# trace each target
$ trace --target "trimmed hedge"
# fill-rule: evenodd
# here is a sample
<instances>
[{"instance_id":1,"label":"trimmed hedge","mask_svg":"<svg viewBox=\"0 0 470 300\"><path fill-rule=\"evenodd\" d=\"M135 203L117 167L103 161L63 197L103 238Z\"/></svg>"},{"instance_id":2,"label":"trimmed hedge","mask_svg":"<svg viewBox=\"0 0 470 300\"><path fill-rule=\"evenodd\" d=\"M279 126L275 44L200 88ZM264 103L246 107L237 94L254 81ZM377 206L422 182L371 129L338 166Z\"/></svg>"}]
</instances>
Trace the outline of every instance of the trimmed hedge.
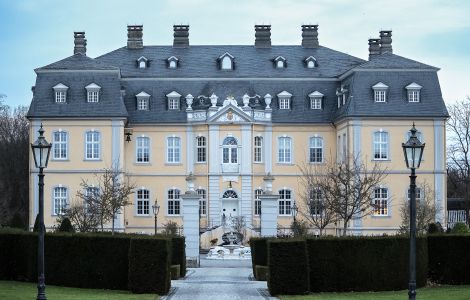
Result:
<instances>
[{"instance_id":1,"label":"trimmed hedge","mask_svg":"<svg viewBox=\"0 0 470 300\"><path fill-rule=\"evenodd\" d=\"M180 236L172 236L171 239L171 264L174 265L180 265L180 276L183 277L186 275L186 264L185 243L185 238Z\"/></svg>"},{"instance_id":2,"label":"trimmed hedge","mask_svg":"<svg viewBox=\"0 0 470 300\"><path fill-rule=\"evenodd\" d=\"M37 280L37 234L16 230L2 230L0 233L0 280L34 281Z\"/></svg>"},{"instance_id":3,"label":"trimmed hedge","mask_svg":"<svg viewBox=\"0 0 470 300\"><path fill-rule=\"evenodd\" d=\"M272 240L268 242L268 275L267 282L270 294L273 295L286 294L295 295L306 294L309 290L309 279L307 250L305 240Z\"/></svg>"},{"instance_id":4,"label":"trimmed hedge","mask_svg":"<svg viewBox=\"0 0 470 300\"><path fill-rule=\"evenodd\" d=\"M129 289L135 293L149 293L154 292L160 294L160 295L168 293L171 285L170 270L170 259L171 243L169 239L160 239L141 237L131 239L129 251Z\"/></svg>"},{"instance_id":5,"label":"trimmed hedge","mask_svg":"<svg viewBox=\"0 0 470 300\"><path fill-rule=\"evenodd\" d=\"M351 291L373 291L402 290L408 288L409 252L409 239L405 237L347 237L343 238L307 239L307 246L309 259L310 287L310 292ZM417 238L417 287L425 286L426 280L428 259L427 254L427 244L425 238Z\"/></svg>"},{"instance_id":6,"label":"trimmed hedge","mask_svg":"<svg viewBox=\"0 0 470 300\"><path fill-rule=\"evenodd\" d=\"M470 261L469 257L470 243L470 235L433 235L428 237L429 265L429 276L432 281L442 284L470 284Z\"/></svg>"},{"instance_id":7,"label":"trimmed hedge","mask_svg":"<svg viewBox=\"0 0 470 300\"><path fill-rule=\"evenodd\" d=\"M253 275L257 280L261 280L260 279L256 277L256 271L255 267L256 265L263 266L267 266L268 264L268 256L267 252L268 246L267 244L269 240L275 240L275 238L264 238L252 237L249 242L251 250L252 263Z\"/></svg>"}]
</instances>

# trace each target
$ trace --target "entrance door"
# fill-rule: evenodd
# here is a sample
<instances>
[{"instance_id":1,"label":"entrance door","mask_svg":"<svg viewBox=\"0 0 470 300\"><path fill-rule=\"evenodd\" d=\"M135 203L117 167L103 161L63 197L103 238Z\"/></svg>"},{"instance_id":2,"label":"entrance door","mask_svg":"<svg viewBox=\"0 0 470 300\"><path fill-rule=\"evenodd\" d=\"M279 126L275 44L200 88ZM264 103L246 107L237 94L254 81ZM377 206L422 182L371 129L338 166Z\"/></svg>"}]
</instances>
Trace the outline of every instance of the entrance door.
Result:
<instances>
[{"instance_id":1,"label":"entrance door","mask_svg":"<svg viewBox=\"0 0 470 300\"><path fill-rule=\"evenodd\" d=\"M231 220L233 217L237 217L239 215L238 208L238 196L236 192L231 189L229 189L223 194L221 202L222 202L221 216L221 220L223 225L229 225L231 224Z\"/></svg>"}]
</instances>

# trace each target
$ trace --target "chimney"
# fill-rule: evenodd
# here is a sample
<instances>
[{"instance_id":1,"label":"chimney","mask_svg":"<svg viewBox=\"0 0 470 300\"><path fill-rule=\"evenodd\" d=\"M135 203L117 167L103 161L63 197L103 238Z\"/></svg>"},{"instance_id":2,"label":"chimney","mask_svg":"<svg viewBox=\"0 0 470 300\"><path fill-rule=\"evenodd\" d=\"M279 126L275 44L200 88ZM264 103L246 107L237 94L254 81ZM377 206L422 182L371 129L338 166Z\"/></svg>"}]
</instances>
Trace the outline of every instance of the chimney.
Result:
<instances>
[{"instance_id":1,"label":"chimney","mask_svg":"<svg viewBox=\"0 0 470 300\"><path fill-rule=\"evenodd\" d=\"M143 47L143 25L129 25L127 26L128 32L127 36L128 34L127 47L129 49L142 49Z\"/></svg>"},{"instance_id":2,"label":"chimney","mask_svg":"<svg viewBox=\"0 0 470 300\"><path fill-rule=\"evenodd\" d=\"M380 46L380 39L370 39L368 40L369 48L369 60L381 54L380 51L381 51Z\"/></svg>"},{"instance_id":3,"label":"chimney","mask_svg":"<svg viewBox=\"0 0 470 300\"><path fill-rule=\"evenodd\" d=\"M380 53L382 54L387 52L392 53L393 53L392 46L392 40L391 35L392 37L392 31L390 30L383 30L381 31L380 32Z\"/></svg>"},{"instance_id":4,"label":"chimney","mask_svg":"<svg viewBox=\"0 0 470 300\"><path fill-rule=\"evenodd\" d=\"M307 48L317 48L319 47L318 34L318 25L302 25L302 47Z\"/></svg>"},{"instance_id":5,"label":"chimney","mask_svg":"<svg viewBox=\"0 0 470 300\"><path fill-rule=\"evenodd\" d=\"M255 25L255 47L258 48L270 48L271 46L271 25Z\"/></svg>"},{"instance_id":6,"label":"chimney","mask_svg":"<svg viewBox=\"0 0 470 300\"><path fill-rule=\"evenodd\" d=\"M173 47L178 48L188 48L189 46L189 25L174 25L174 36Z\"/></svg>"},{"instance_id":7,"label":"chimney","mask_svg":"<svg viewBox=\"0 0 470 300\"><path fill-rule=\"evenodd\" d=\"M85 32L74 32L74 54L80 53L84 55L86 55L86 49L87 41L85 38Z\"/></svg>"}]
</instances>

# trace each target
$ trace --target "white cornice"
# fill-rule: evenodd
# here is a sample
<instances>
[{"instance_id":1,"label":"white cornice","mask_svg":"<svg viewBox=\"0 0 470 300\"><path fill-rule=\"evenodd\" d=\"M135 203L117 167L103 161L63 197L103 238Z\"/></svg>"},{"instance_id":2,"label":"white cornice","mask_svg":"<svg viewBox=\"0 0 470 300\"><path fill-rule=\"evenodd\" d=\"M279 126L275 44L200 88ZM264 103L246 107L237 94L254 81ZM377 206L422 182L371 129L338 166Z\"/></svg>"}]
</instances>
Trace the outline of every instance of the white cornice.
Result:
<instances>
[{"instance_id":1,"label":"white cornice","mask_svg":"<svg viewBox=\"0 0 470 300\"><path fill-rule=\"evenodd\" d=\"M190 77L186 78L156 77L147 78L139 77L124 77L120 80L127 81L139 80L146 81L210 81L270 81L312 81L310 82L317 81L327 81L331 82L332 81L336 82L340 80L337 78L297 78L287 77L283 78L255 77L245 77L229 78L223 77L219 78L209 77Z\"/></svg>"}]
</instances>

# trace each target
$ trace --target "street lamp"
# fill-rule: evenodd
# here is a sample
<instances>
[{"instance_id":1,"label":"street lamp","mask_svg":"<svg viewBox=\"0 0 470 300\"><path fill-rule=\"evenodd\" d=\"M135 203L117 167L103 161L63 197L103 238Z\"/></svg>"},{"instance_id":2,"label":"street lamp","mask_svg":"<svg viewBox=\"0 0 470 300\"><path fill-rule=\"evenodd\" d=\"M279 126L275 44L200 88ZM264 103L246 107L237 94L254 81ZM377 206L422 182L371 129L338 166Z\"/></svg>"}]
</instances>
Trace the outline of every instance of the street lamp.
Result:
<instances>
[{"instance_id":1,"label":"street lamp","mask_svg":"<svg viewBox=\"0 0 470 300\"><path fill-rule=\"evenodd\" d=\"M416 300L416 177L415 170L419 168L424 150L425 144L420 142L416 135L417 130L416 130L414 122L410 131L411 135L407 142L402 144L407 168L411 169L410 182L410 232L409 267L409 289L408 294L410 300Z\"/></svg>"},{"instance_id":2,"label":"street lamp","mask_svg":"<svg viewBox=\"0 0 470 300\"><path fill-rule=\"evenodd\" d=\"M36 141L31 144L35 166L40 170L38 175L39 179L38 185L39 191L39 223L38 246L38 289L37 300L46 300L45 287L44 260L44 237L45 233L44 216L44 176L43 169L47 167L49 157L52 144L47 142L43 135L44 132L42 123L38 131L40 135Z\"/></svg>"},{"instance_id":3,"label":"street lamp","mask_svg":"<svg viewBox=\"0 0 470 300\"><path fill-rule=\"evenodd\" d=\"M153 212L154 216L154 227L155 233L154 233L156 236L157 232L157 217L159 212L160 206L157 201L157 198L154 203L154 205L152 205Z\"/></svg>"}]
</instances>

